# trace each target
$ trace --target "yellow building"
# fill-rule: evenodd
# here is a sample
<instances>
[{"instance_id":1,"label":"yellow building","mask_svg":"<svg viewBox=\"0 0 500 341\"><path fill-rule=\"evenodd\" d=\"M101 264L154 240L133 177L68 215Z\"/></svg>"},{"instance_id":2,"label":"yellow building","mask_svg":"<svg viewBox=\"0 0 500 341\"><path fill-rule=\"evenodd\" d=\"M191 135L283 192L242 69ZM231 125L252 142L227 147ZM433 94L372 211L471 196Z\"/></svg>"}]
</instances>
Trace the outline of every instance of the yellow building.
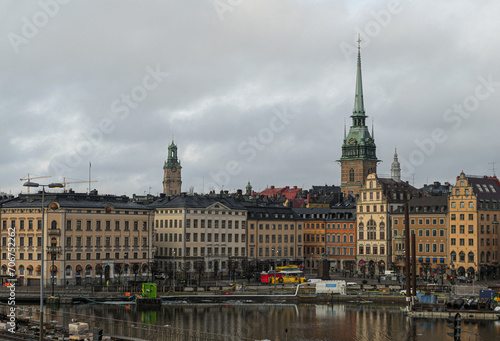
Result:
<instances>
[{"instance_id":1,"label":"yellow building","mask_svg":"<svg viewBox=\"0 0 500 341\"><path fill-rule=\"evenodd\" d=\"M264 207L247 205L246 209L248 210L248 260L255 263L259 271L267 271L276 266L280 266L292 264L303 265L304 256L303 251L303 227L301 219L291 208L285 207Z\"/></svg>"},{"instance_id":2,"label":"yellow building","mask_svg":"<svg viewBox=\"0 0 500 341\"><path fill-rule=\"evenodd\" d=\"M451 268L456 274L472 277L478 274L481 278L499 274L499 243L498 218L500 214L500 186L497 177L477 177L467 176L462 172L459 177L449 196L448 245L451 260L450 264Z\"/></svg>"},{"instance_id":3,"label":"yellow building","mask_svg":"<svg viewBox=\"0 0 500 341\"><path fill-rule=\"evenodd\" d=\"M0 233L2 249L0 260L1 274L5 276L9 268L9 251L7 247L14 237L16 247L13 256L19 285L39 285L41 273L41 254L42 238L45 242L44 257L44 278L46 283L77 285L88 283L123 283L134 278L147 276L152 249L151 239L152 211L149 207L132 202L126 196L97 195L96 191L90 194L70 193L45 193L44 207L45 211L42 236L42 194L22 194L18 197L3 203L0 212L1 226Z\"/></svg>"},{"instance_id":4,"label":"yellow building","mask_svg":"<svg viewBox=\"0 0 500 341\"><path fill-rule=\"evenodd\" d=\"M416 255L417 275L425 277L432 277L445 274L449 264L447 254L447 215L448 199L446 195L443 196L427 196L415 198L409 201L410 234L415 232L416 248ZM405 216L404 207L401 207L391 214L393 242L393 249L392 262L395 271L399 273L404 272L406 264L405 253Z\"/></svg>"}]
</instances>

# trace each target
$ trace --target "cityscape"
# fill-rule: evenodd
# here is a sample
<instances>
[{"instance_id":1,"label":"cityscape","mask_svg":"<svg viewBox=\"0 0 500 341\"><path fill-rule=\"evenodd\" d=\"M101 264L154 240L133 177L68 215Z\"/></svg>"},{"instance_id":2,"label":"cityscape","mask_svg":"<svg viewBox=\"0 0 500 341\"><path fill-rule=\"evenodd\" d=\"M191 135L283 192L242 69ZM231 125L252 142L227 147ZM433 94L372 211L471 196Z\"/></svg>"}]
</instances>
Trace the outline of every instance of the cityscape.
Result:
<instances>
[{"instance_id":1,"label":"cityscape","mask_svg":"<svg viewBox=\"0 0 500 341\"><path fill-rule=\"evenodd\" d=\"M469 176L460 171L455 184L435 182L418 189L401 179L401 167L395 150L390 178L378 177L375 139L367 126L363 95L360 40L358 40L357 70L352 123L348 131L344 127L344 142L339 149L341 169L340 186L315 186L307 190L296 186L279 188L273 186L255 193L249 180L245 188L234 193L224 190L202 194L182 191L182 170L175 141L169 144L164 165L163 192L160 196L138 195L132 197L102 194L95 190L85 193L76 193L72 190L44 188L40 192L8 197L1 202L1 275L5 278L10 275L9 264L11 257L6 249L12 239L15 244L15 271L19 285L39 286L42 268L47 283L59 285L111 284L148 279L153 276L179 278L186 282L199 281L203 278L249 278L257 273L286 265L301 265L312 274L318 270L320 259L328 259L331 271L374 277L389 271L404 273L404 204L409 203L410 227L417 237L418 275L427 279L452 281L455 276L482 280L499 276L498 212L500 208L500 183L496 176ZM41 257L42 240L46 241L46 254ZM35 187L39 185L29 179L24 186Z\"/></svg>"},{"instance_id":2,"label":"cityscape","mask_svg":"<svg viewBox=\"0 0 500 341\"><path fill-rule=\"evenodd\" d=\"M173 339L216 340L378 341L436 339L474 335L479 340L495 339L500 332L500 268L499 255L500 181L496 174L500 160L494 143L498 128L500 45L495 42L500 4L494 0L446 2L393 0L216 0L165 2L41 0L29 3L8 0L0 3L2 71L0 79L0 108L2 115L0 186L0 338L19 339L169 340Z\"/></svg>"}]
</instances>

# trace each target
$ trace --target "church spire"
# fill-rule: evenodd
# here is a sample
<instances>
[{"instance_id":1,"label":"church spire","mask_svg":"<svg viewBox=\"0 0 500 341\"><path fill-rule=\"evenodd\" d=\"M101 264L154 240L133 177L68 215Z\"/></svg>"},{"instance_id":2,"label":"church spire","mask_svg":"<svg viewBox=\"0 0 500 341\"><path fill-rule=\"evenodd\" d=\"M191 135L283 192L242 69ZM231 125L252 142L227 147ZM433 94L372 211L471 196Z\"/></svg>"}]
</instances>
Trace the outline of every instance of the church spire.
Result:
<instances>
[{"instance_id":1,"label":"church spire","mask_svg":"<svg viewBox=\"0 0 500 341\"><path fill-rule=\"evenodd\" d=\"M394 181L399 183L401 180L401 169L400 164L398 160L397 148L395 148L395 151L393 161L391 167L391 177Z\"/></svg>"},{"instance_id":2,"label":"church spire","mask_svg":"<svg viewBox=\"0 0 500 341\"><path fill-rule=\"evenodd\" d=\"M361 40L360 41L360 37L358 34L358 48L357 71L356 85L355 96L355 102L353 112L353 116L365 116L364 104L363 97L362 76L361 67L360 44Z\"/></svg>"}]
</instances>

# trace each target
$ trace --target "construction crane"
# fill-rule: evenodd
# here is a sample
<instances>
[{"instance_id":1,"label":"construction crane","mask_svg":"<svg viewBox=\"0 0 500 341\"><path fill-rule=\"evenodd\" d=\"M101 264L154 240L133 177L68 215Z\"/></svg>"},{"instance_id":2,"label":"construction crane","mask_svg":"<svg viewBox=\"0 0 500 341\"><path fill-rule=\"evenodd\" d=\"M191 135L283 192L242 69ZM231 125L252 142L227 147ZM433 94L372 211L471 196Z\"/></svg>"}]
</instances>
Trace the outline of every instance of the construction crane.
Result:
<instances>
[{"instance_id":1,"label":"construction crane","mask_svg":"<svg viewBox=\"0 0 500 341\"><path fill-rule=\"evenodd\" d=\"M98 182L97 180L91 181L73 181L67 182L65 178L63 178L63 182L62 182L64 190L64 193L67 193L66 186L68 184L83 183ZM89 187L89 194L91 189Z\"/></svg>"},{"instance_id":2,"label":"construction crane","mask_svg":"<svg viewBox=\"0 0 500 341\"><path fill-rule=\"evenodd\" d=\"M29 182L34 179L49 178L52 176L43 176L31 177L29 173L28 172L27 178L21 178L20 181L27 181ZM30 187L28 187L28 195L30 192Z\"/></svg>"}]
</instances>

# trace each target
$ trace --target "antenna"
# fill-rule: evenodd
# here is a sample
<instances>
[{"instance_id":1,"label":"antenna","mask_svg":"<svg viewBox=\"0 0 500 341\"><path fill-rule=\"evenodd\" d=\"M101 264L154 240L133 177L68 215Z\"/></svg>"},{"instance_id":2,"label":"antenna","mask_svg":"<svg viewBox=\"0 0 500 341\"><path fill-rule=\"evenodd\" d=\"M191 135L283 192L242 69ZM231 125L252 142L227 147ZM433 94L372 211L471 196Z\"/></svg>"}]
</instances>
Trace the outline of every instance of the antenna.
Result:
<instances>
[{"instance_id":1,"label":"antenna","mask_svg":"<svg viewBox=\"0 0 500 341\"><path fill-rule=\"evenodd\" d=\"M492 164L493 176L497 177L496 176L495 171L495 164L499 162L498 161L496 162L491 162L487 164Z\"/></svg>"}]
</instances>

